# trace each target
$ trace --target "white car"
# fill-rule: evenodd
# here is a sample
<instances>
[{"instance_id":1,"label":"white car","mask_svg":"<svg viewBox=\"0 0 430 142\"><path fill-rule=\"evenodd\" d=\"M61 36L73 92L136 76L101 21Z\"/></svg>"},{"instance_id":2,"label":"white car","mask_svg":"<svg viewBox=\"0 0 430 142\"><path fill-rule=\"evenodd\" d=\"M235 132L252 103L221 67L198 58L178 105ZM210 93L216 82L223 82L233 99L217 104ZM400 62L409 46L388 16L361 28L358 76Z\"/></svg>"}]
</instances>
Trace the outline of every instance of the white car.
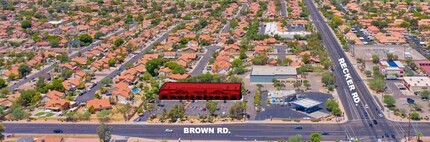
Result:
<instances>
[{"instance_id":1,"label":"white car","mask_svg":"<svg viewBox=\"0 0 430 142\"><path fill-rule=\"evenodd\" d=\"M170 133L174 131L171 129L165 129L165 133L166 132Z\"/></svg>"},{"instance_id":2,"label":"white car","mask_svg":"<svg viewBox=\"0 0 430 142\"><path fill-rule=\"evenodd\" d=\"M365 106L366 109L369 108L367 104Z\"/></svg>"}]
</instances>

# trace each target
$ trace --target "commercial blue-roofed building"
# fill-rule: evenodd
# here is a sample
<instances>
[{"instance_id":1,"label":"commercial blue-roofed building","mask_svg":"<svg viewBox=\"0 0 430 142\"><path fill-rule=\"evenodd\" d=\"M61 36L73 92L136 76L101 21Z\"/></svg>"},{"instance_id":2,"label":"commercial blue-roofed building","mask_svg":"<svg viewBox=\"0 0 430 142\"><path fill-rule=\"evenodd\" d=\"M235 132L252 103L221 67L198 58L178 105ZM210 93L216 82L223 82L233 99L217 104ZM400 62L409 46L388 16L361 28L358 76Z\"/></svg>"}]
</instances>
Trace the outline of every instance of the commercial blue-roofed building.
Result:
<instances>
[{"instance_id":1,"label":"commercial blue-roofed building","mask_svg":"<svg viewBox=\"0 0 430 142\"><path fill-rule=\"evenodd\" d=\"M251 72L250 79L251 83L271 83L273 79L276 79L282 82L293 82L297 81L297 72L295 68L291 67L283 67L263 66L253 66L251 70Z\"/></svg>"}]
</instances>

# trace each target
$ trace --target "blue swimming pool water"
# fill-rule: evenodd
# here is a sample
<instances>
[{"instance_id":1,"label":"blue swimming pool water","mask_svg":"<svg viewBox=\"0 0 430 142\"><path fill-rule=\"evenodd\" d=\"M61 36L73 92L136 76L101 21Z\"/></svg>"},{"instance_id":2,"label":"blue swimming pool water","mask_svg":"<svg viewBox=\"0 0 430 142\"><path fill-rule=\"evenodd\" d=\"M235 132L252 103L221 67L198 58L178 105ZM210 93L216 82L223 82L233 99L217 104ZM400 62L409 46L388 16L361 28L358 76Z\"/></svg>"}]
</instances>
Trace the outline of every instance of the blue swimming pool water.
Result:
<instances>
[{"instance_id":1,"label":"blue swimming pool water","mask_svg":"<svg viewBox=\"0 0 430 142\"><path fill-rule=\"evenodd\" d=\"M131 91L133 91L133 93L139 93L140 91L140 89L139 88L135 88Z\"/></svg>"}]
</instances>

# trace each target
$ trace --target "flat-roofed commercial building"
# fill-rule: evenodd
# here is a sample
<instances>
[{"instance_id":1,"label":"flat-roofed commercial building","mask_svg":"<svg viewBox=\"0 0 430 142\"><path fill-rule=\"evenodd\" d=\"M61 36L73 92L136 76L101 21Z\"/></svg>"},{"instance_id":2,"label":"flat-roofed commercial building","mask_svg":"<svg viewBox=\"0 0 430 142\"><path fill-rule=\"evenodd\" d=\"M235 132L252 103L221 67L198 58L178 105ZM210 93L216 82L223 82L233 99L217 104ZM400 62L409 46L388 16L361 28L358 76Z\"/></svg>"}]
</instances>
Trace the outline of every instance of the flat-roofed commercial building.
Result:
<instances>
[{"instance_id":1,"label":"flat-roofed commercial building","mask_svg":"<svg viewBox=\"0 0 430 142\"><path fill-rule=\"evenodd\" d=\"M162 100L239 100L242 98L241 91L241 83L199 83L177 82L165 82L161 87L159 91L159 99Z\"/></svg>"},{"instance_id":2,"label":"flat-roofed commercial building","mask_svg":"<svg viewBox=\"0 0 430 142\"><path fill-rule=\"evenodd\" d=\"M273 79L276 79L282 82L293 82L297 81L297 73L296 68L290 67L283 67L263 66L253 66L251 70L251 72L250 79L251 83L271 83Z\"/></svg>"},{"instance_id":3,"label":"flat-roofed commercial building","mask_svg":"<svg viewBox=\"0 0 430 142\"><path fill-rule=\"evenodd\" d=\"M430 78L423 76L414 76L412 77L403 77L403 83L406 88L410 91L413 92L420 92L426 90L430 91Z\"/></svg>"},{"instance_id":4,"label":"flat-roofed commercial building","mask_svg":"<svg viewBox=\"0 0 430 142\"><path fill-rule=\"evenodd\" d=\"M298 100L291 102L291 103L296 110L299 110L307 113L311 113L320 109L322 109L318 106L322 104L323 103L312 99L306 98L303 99Z\"/></svg>"}]
</instances>

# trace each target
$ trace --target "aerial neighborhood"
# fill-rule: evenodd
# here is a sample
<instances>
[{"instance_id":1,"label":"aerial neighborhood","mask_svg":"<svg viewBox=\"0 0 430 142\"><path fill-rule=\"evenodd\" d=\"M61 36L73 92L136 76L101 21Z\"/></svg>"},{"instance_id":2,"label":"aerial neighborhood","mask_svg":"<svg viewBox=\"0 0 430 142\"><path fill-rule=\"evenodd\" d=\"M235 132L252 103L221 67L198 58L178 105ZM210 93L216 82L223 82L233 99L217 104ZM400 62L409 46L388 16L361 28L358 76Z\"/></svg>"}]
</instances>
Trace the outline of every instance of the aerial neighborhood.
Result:
<instances>
[{"instance_id":1,"label":"aerial neighborhood","mask_svg":"<svg viewBox=\"0 0 430 142\"><path fill-rule=\"evenodd\" d=\"M430 12L429 1L393 0L389 1L361 0L212 0L205 1L183 0L156 1L150 0L13 0L0 2L0 120L6 124L0 128L0 134L6 131L6 139L23 142L27 140L48 142L79 141L116 141L122 134L129 141L147 141L193 139L209 140L228 139L262 141L286 139L290 141L308 140L312 141L325 140L376 141L414 139L420 140L427 125L415 126L412 134L404 131L410 123L429 123L430 105ZM270 123L280 124L279 128L295 129L290 132L284 131L278 136L259 137L230 135L226 138L186 135L190 127L181 126L213 125L226 124L226 128L242 130L230 124L250 122L263 125L261 131L272 128ZM47 135L20 137L12 135L22 133L29 134L34 132L20 129L22 124L58 124L55 129L45 126L55 133L70 133L71 128L59 127L66 124L75 125L72 133L99 135L89 138ZM146 135L142 136L130 128L139 126ZM312 127L312 132L291 132ZM91 128L91 132L79 130L80 126ZM331 128L333 124L351 127ZM360 132L361 128L367 129L369 134ZM313 127L323 124L327 129ZM348 134L338 134L333 131L341 131ZM149 140L137 137L159 138ZM111 138L111 131L118 135ZM376 136L363 137L375 133ZM359 132L361 136L352 136ZM156 133L167 133L162 136Z\"/></svg>"}]
</instances>

